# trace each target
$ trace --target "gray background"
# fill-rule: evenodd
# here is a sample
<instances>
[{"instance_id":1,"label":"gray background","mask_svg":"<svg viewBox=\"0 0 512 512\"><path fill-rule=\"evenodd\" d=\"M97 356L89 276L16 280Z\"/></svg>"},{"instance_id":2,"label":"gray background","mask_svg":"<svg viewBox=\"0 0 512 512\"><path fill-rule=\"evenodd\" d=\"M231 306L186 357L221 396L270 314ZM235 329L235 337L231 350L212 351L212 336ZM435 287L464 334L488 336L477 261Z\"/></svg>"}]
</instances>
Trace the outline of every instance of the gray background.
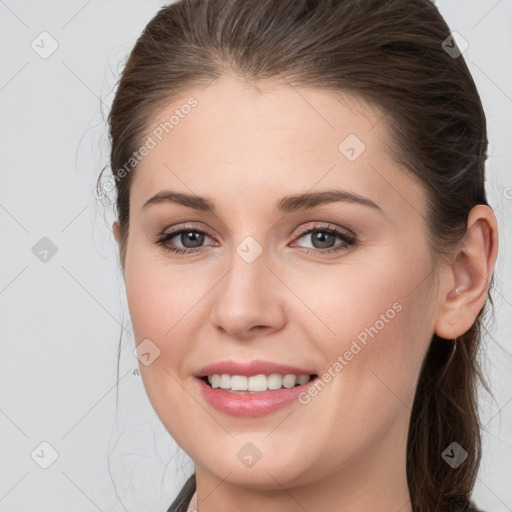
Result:
<instances>
[{"instance_id":1,"label":"gray background","mask_svg":"<svg viewBox=\"0 0 512 512\"><path fill-rule=\"evenodd\" d=\"M97 175L109 159L105 120L121 65L146 23L165 2L153 0L70 0L64 1L0 0L0 239L1 255L0 278L0 512L50 511L54 512L117 511L165 511L193 468L190 460L174 443L157 418L146 397L132 349L134 345L114 240L110 230L114 214L96 201L93 191ZM452 30L459 32L470 45L464 54L479 89L488 117L490 145L488 167L488 192L501 228L501 250L497 265L496 316L486 333L487 369L496 401L483 392L481 398L484 423L484 457L473 499L487 512L512 511L512 339L512 269L509 262L512 202L512 0L445 0L436 2ZM117 344L121 328L124 332L119 379L119 400L116 417L116 368ZM57 50L45 59L40 54L51 49L51 44L58 44ZM47 469L41 467L52 462L53 449L59 455Z\"/></svg>"}]
</instances>

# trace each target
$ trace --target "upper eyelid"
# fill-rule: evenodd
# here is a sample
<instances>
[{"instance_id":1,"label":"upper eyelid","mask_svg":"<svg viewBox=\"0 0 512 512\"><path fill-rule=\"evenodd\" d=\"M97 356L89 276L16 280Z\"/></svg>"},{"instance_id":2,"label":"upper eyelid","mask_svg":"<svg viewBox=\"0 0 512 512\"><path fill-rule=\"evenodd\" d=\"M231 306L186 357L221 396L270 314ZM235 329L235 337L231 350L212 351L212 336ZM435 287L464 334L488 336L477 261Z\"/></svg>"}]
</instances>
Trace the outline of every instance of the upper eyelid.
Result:
<instances>
[{"instance_id":1,"label":"upper eyelid","mask_svg":"<svg viewBox=\"0 0 512 512\"><path fill-rule=\"evenodd\" d=\"M330 230L334 231L339 232L348 236L355 238L355 233L351 230L347 228L332 225L329 223L322 221L312 221L308 223L307 222L306 227L302 228L298 231L297 236L301 236L311 231L319 231L326 230L326 231ZM315 225L315 223L320 223L323 225Z\"/></svg>"}]
</instances>

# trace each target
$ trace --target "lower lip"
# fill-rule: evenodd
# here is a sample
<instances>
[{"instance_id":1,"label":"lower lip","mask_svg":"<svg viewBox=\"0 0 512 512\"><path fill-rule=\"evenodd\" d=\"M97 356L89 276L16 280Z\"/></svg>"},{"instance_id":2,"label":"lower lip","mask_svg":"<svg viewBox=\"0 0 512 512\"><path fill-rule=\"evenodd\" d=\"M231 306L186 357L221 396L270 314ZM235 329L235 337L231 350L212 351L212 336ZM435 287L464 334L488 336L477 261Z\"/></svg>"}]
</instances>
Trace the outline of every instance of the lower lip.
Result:
<instances>
[{"instance_id":1,"label":"lower lip","mask_svg":"<svg viewBox=\"0 0 512 512\"><path fill-rule=\"evenodd\" d=\"M219 411L234 416L260 416L268 414L295 401L301 393L307 391L308 387L314 384L319 377L315 377L303 385L292 387L294 388L251 393L247 392L230 392L220 388L213 388L207 384L203 379L197 377L202 395L209 404Z\"/></svg>"}]
</instances>

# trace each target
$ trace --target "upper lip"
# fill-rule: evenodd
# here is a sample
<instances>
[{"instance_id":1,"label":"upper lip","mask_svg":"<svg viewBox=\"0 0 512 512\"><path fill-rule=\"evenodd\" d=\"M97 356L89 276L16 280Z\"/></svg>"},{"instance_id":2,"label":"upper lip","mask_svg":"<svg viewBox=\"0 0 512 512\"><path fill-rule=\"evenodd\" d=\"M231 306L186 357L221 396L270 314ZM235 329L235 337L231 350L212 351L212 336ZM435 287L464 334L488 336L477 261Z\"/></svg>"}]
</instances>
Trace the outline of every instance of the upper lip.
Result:
<instances>
[{"instance_id":1,"label":"upper lip","mask_svg":"<svg viewBox=\"0 0 512 512\"><path fill-rule=\"evenodd\" d=\"M196 373L195 377L203 377L215 374L223 374L247 376L276 373L284 375L288 374L299 375L311 375L315 373L309 369L300 368L273 362L260 360L254 360L247 362L239 362L231 360L227 360L210 364L203 367Z\"/></svg>"}]
</instances>

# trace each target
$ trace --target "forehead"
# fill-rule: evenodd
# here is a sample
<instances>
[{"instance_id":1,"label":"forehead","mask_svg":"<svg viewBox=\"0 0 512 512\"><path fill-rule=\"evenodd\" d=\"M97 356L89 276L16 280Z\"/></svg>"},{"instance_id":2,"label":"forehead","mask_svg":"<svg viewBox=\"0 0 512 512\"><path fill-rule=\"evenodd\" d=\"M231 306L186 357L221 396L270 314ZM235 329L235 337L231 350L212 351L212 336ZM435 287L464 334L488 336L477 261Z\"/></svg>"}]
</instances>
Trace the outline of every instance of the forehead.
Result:
<instances>
[{"instance_id":1,"label":"forehead","mask_svg":"<svg viewBox=\"0 0 512 512\"><path fill-rule=\"evenodd\" d=\"M207 86L191 88L171 102L149 121L143 140L152 140L150 151L140 159L131 188L131 202L137 211L150 196L165 188L236 201L242 206L250 197L261 205L287 194L301 193L317 188L341 188L348 191L377 197L385 195L388 201L407 195L412 202L422 203L422 191L417 181L394 162L390 152L391 141L382 112L353 96L312 88L299 88L273 82L257 87L235 78L226 77L215 80Z\"/></svg>"}]
</instances>

